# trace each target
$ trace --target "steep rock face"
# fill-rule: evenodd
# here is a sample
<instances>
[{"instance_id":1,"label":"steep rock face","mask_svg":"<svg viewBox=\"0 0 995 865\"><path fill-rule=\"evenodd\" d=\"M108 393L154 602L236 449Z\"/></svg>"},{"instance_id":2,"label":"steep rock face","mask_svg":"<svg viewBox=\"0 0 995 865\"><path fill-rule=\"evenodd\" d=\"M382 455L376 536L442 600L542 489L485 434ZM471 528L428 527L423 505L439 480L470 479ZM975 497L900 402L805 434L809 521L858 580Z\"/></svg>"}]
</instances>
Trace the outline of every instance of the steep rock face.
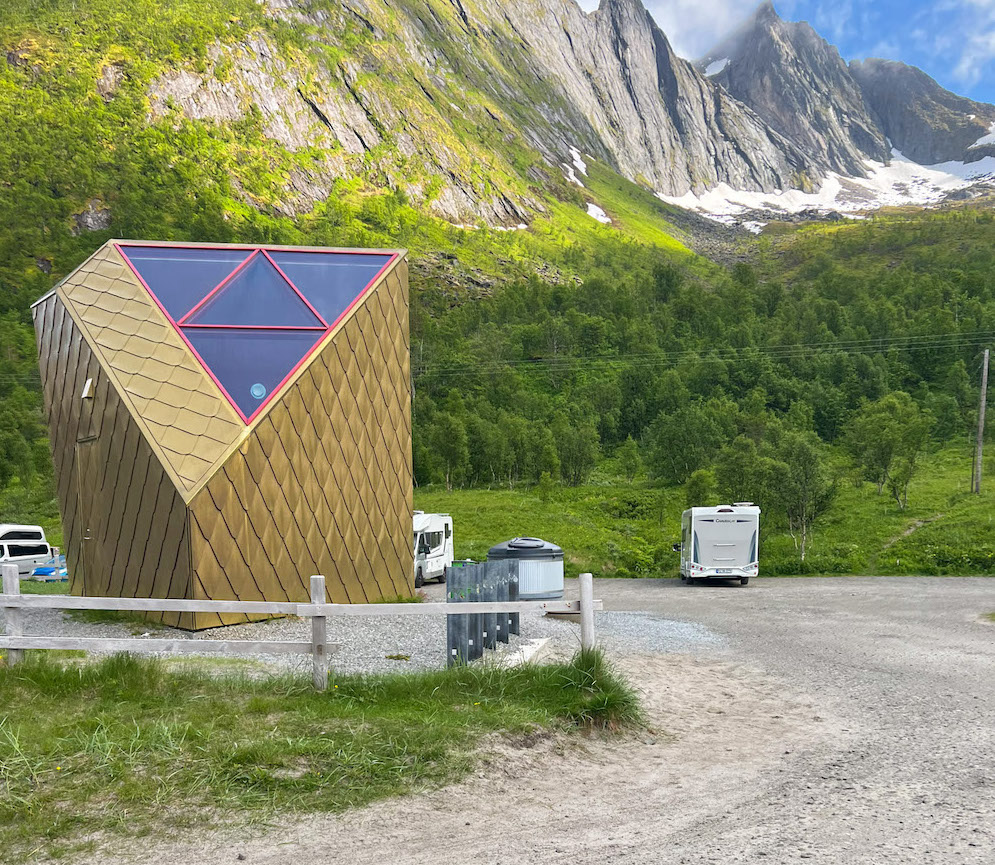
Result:
<instances>
[{"instance_id":1,"label":"steep rock face","mask_svg":"<svg viewBox=\"0 0 995 865\"><path fill-rule=\"evenodd\" d=\"M614 165L630 179L642 179L661 193L701 192L722 182L740 188L768 191L813 181L812 164L797 147L772 130L750 110L711 83L689 63L675 55L669 43L639 0L603 0L598 10L586 16L572 0L533 0L519 4L490 0L479 5L490 21L504 20L514 38L528 45L534 74L560 91L598 136L600 148L608 152ZM555 116L548 117L554 141L569 133Z\"/></svg>"},{"instance_id":2,"label":"steep rock face","mask_svg":"<svg viewBox=\"0 0 995 865\"><path fill-rule=\"evenodd\" d=\"M864 160L888 161L889 153L887 143L861 92L837 50L818 35L806 22L786 22L780 18L769 1L761 5L749 20L695 65L737 99L749 106L769 125L797 145L814 160L819 168L855 176L865 176Z\"/></svg>"},{"instance_id":3,"label":"steep rock face","mask_svg":"<svg viewBox=\"0 0 995 865\"><path fill-rule=\"evenodd\" d=\"M541 200L570 174L571 151L587 153L662 194L702 192L723 182L737 188L766 191L817 184L818 170L802 151L674 53L640 0L603 0L600 9L588 15L572 0L346 0L318 5L306 0L268 0L267 10L276 23L306 33L316 48L291 57L263 32L239 45L217 45L208 71L181 69L166 73L149 91L151 121L165 120L174 109L193 120L235 123L252 113L261 117L263 132L292 152L320 151L324 157L291 177L282 211L298 214L326 195L335 178L361 174L409 195L451 221L517 225L542 208Z\"/></svg>"},{"instance_id":4,"label":"steep rock face","mask_svg":"<svg viewBox=\"0 0 995 865\"><path fill-rule=\"evenodd\" d=\"M973 162L985 156L995 155L995 135L989 143L976 144L995 133L995 105L981 103L950 93L920 69L895 61L870 59L850 62L850 70L880 121L884 132L895 147L908 158L927 165L950 161Z\"/></svg>"}]
</instances>

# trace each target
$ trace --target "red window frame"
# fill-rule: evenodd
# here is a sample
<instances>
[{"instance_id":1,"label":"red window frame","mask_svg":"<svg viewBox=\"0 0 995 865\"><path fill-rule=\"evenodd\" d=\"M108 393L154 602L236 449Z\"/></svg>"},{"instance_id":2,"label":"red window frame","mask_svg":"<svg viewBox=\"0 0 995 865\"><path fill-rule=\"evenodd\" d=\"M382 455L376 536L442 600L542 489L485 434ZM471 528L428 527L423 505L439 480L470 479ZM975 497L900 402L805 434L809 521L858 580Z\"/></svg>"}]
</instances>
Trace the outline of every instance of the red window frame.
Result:
<instances>
[{"instance_id":1,"label":"red window frame","mask_svg":"<svg viewBox=\"0 0 995 865\"><path fill-rule=\"evenodd\" d=\"M360 302L398 257L398 253L389 254L384 264L333 322L327 322L272 257L268 251L274 247L235 244L219 245L201 244L197 245L161 244L134 241L115 243L114 247L207 374L246 425L250 425L282 392L284 388L315 353L325 340ZM194 347L183 331L187 328L207 328L219 330L298 331L314 331L317 336L316 341L300 360L271 391L259 406L248 417ZM259 255L264 257L322 324L318 326L274 326L199 324L188 323L188 319L215 296ZM174 319L124 251L129 248L149 248L239 250L243 249L251 253L232 272L213 288L191 309L178 319ZM277 251L317 254L339 254L370 255L370 250L317 249L302 247L282 247Z\"/></svg>"}]
</instances>

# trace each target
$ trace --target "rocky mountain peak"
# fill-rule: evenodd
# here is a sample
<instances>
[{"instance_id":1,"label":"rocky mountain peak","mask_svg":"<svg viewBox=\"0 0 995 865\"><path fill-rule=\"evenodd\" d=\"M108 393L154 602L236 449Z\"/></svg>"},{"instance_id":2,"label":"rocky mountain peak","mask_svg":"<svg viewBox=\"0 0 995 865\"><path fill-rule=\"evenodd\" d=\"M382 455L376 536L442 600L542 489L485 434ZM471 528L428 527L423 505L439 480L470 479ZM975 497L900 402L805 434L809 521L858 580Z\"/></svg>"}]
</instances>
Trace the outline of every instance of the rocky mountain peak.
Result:
<instances>
[{"instance_id":1,"label":"rocky mountain peak","mask_svg":"<svg viewBox=\"0 0 995 865\"><path fill-rule=\"evenodd\" d=\"M763 2L749 19L697 63L698 69L751 108L774 129L800 146L823 170L858 176L865 175L865 160L887 161L889 154L888 145L839 52L805 22L789 22L780 18L771 2Z\"/></svg>"},{"instance_id":2,"label":"rocky mountain peak","mask_svg":"<svg viewBox=\"0 0 995 865\"><path fill-rule=\"evenodd\" d=\"M961 97L945 89L922 70L897 61L869 59L851 61L850 73L861 87L867 101L879 119L883 130L894 147L906 157L922 164L935 164L950 161L974 162L986 156L995 156L995 106Z\"/></svg>"}]
</instances>

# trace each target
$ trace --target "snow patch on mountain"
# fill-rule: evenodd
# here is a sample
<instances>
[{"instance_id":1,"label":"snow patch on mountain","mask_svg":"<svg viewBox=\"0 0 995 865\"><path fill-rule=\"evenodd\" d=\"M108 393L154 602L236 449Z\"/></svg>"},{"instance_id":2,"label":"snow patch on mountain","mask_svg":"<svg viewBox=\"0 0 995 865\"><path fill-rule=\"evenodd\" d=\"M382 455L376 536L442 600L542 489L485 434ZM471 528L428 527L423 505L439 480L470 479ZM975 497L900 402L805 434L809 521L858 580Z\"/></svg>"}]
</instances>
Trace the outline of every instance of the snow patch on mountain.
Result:
<instances>
[{"instance_id":1,"label":"snow patch on mountain","mask_svg":"<svg viewBox=\"0 0 995 865\"><path fill-rule=\"evenodd\" d=\"M995 123L992 123L989 129L989 133L981 137L973 144L969 146L969 149L977 148L995 144Z\"/></svg>"},{"instance_id":2,"label":"snow patch on mountain","mask_svg":"<svg viewBox=\"0 0 995 865\"><path fill-rule=\"evenodd\" d=\"M601 207L591 202L587 202L587 214L602 224L611 224L612 221Z\"/></svg>"},{"instance_id":3,"label":"snow patch on mountain","mask_svg":"<svg viewBox=\"0 0 995 865\"><path fill-rule=\"evenodd\" d=\"M682 196L659 196L665 201L729 224L729 217L740 217L758 212L792 214L810 210L822 213L834 212L848 214L890 206L914 205L925 206L938 203L951 193L985 181L995 182L995 157L987 157L971 163L947 162L925 167L907 159L897 150L892 150L892 160L887 164L866 160L868 174L866 178L848 177L835 173L828 174L818 192L808 193L797 190L779 190L772 193L737 190L724 183L700 195L689 192ZM746 224L740 219L733 219L738 224Z\"/></svg>"},{"instance_id":4,"label":"snow patch on mountain","mask_svg":"<svg viewBox=\"0 0 995 865\"><path fill-rule=\"evenodd\" d=\"M584 188L584 185L577 176L575 172L574 167L565 163L561 163L565 178L568 182L573 183L580 187Z\"/></svg>"},{"instance_id":5,"label":"snow patch on mountain","mask_svg":"<svg viewBox=\"0 0 995 865\"><path fill-rule=\"evenodd\" d=\"M587 172L587 166L581 157L579 150L575 147L570 147L569 150L572 160L574 168L582 174L586 176Z\"/></svg>"},{"instance_id":6,"label":"snow patch on mountain","mask_svg":"<svg viewBox=\"0 0 995 865\"><path fill-rule=\"evenodd\" d=\"M724 70L731 60L727 57L712 62L706 67L704 73L708 78L718 74Z\"/></svg>"}]
</instances>

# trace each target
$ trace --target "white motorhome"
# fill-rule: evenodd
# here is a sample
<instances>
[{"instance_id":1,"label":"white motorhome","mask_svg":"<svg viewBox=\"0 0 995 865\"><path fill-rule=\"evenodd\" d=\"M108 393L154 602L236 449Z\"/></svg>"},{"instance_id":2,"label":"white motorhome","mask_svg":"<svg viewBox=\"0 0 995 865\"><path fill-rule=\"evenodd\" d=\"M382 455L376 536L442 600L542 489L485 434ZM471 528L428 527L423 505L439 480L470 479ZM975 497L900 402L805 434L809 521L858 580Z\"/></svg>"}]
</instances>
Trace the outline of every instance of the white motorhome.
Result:
<instances>
[{"instance_id":1,"label":"white motorhome","mask_svg":"<svg viewBox=\"0 0 995 865\"><path fill-rule=\"evenodd\" d=\"M47 564L53 555L48 544L43 530L40 526L0 524L0 564L12 563L17 565L20 577L30 575L35 568Z\"/></svg>"},{"instance_id":2,"label":"white motorhome","mask_svg":"<svg viewBox=\"0 0 995 865\"><path fill-rule=\"evenodd\" d=\"M449 514L427 514L422 511L415 511L413 521L414 549L414 566L415 588L421 587L426 580L437 579L441 582L445 582L448 568L452 566L454 559L453 520Z\"/></svg>"},{"instance_id":3,"label":"white motorhome","mask_svg":"<svg viewBox=\"0 0 995 865\"><path fill-rule=\"evenodd\" d=\"M682 513L682 536L680 544L674 546L681 552L680 576L690 584L697 580L727 580L738 579L742 585L747 585L751 576L756 576L758 572L759 526L760 508L747 501L730 505L720 505L716 507L693 507Z\"/></svg>"}]
</instances>

